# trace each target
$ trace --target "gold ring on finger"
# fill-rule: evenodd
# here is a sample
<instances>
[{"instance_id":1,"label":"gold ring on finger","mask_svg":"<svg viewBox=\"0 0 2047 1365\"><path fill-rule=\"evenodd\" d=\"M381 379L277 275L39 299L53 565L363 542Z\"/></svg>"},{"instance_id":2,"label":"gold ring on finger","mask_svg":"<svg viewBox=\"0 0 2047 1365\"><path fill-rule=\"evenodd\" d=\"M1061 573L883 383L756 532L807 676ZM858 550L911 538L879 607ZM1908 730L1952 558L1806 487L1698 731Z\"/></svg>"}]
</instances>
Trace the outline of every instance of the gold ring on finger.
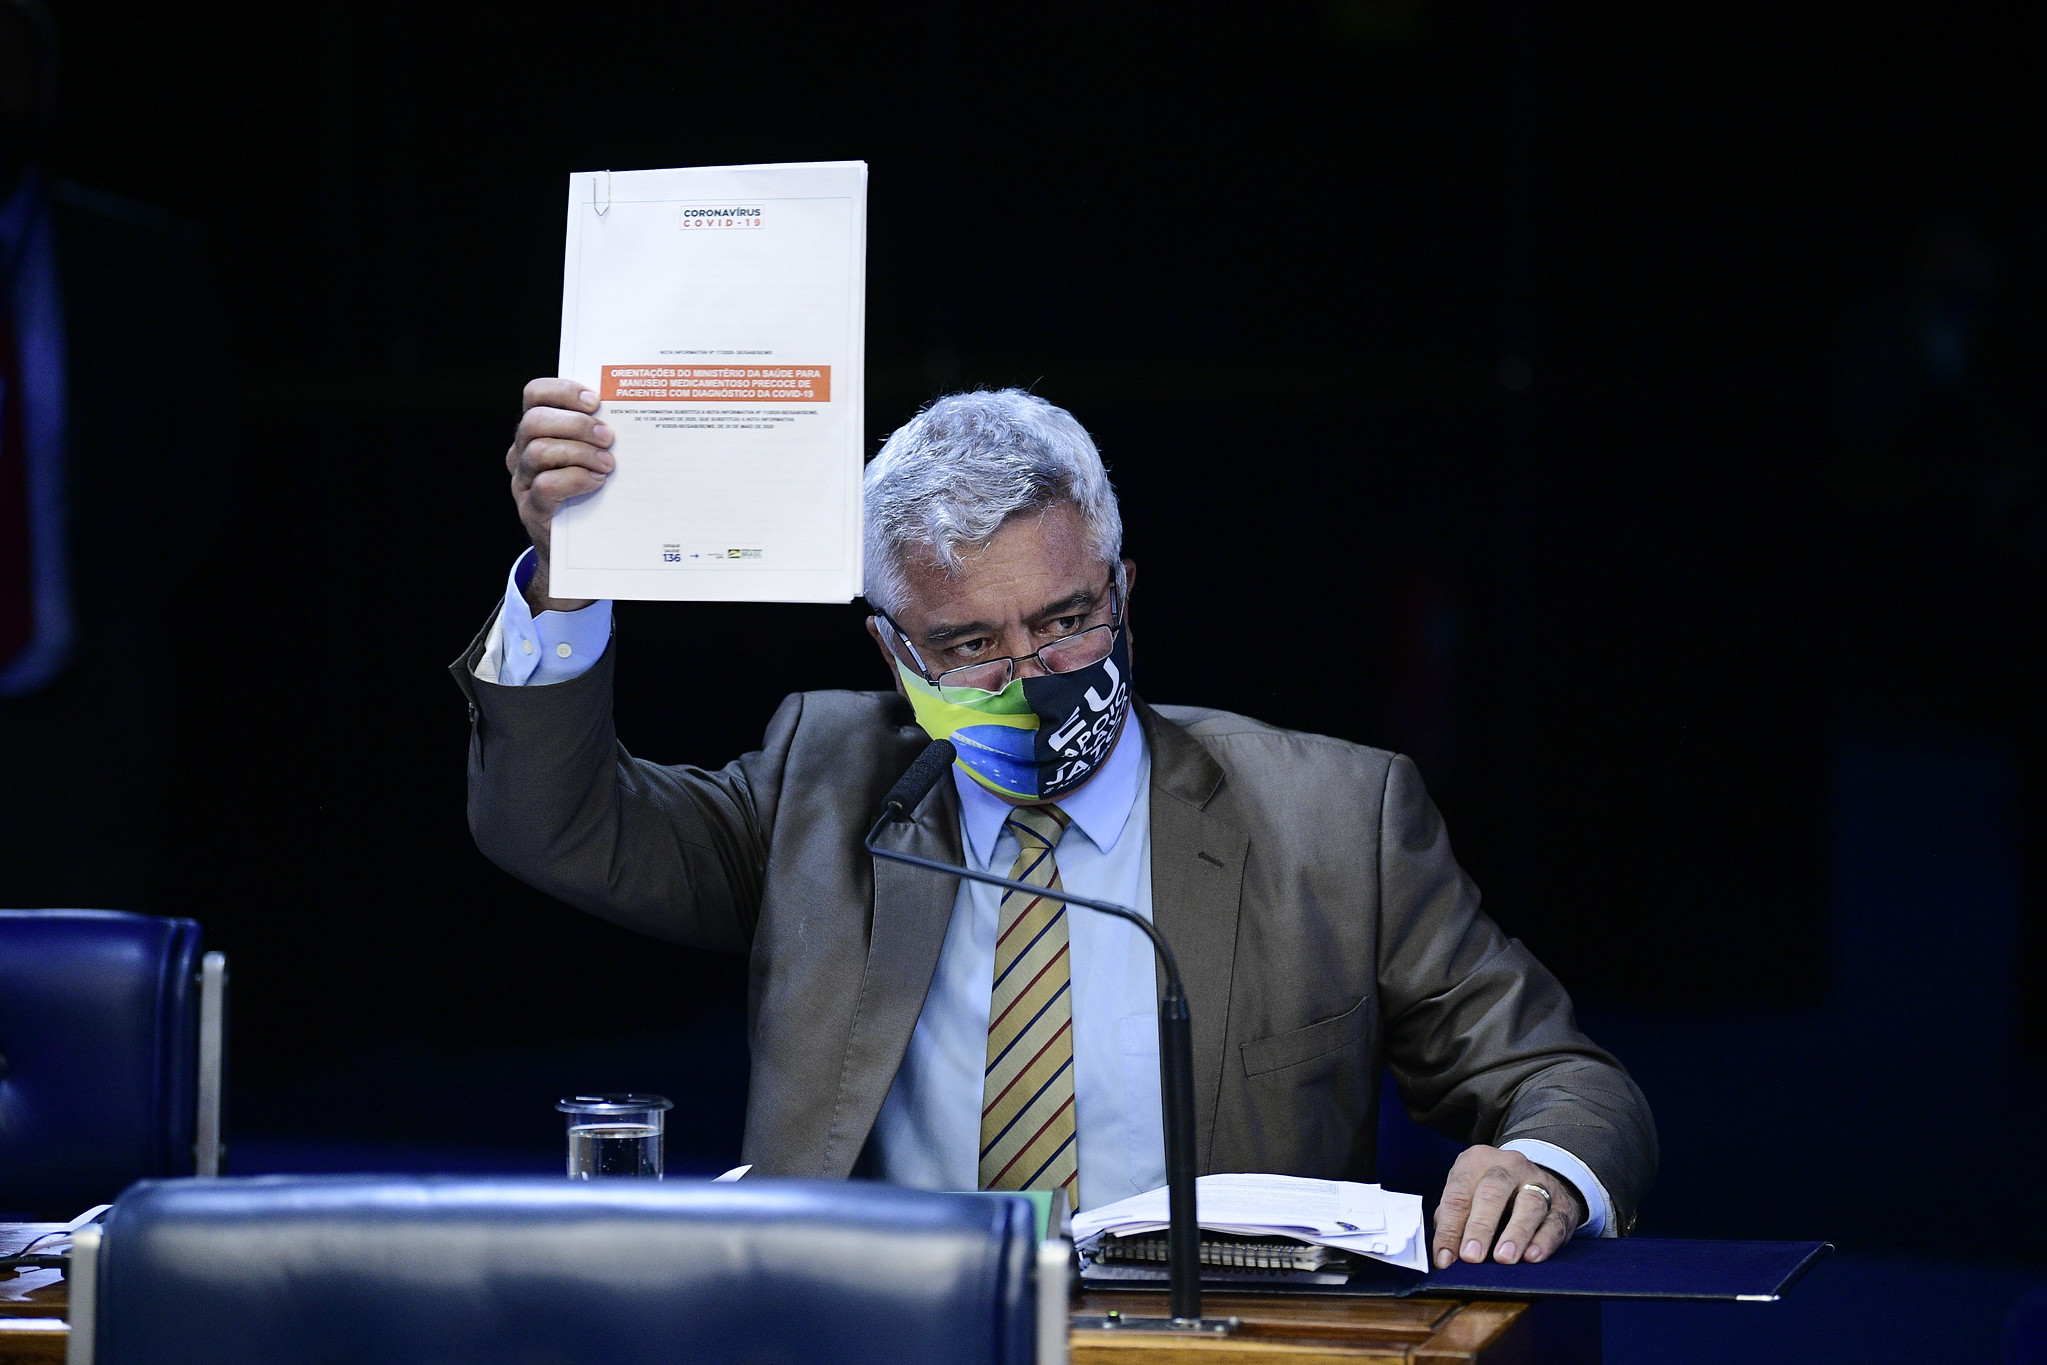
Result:
<instances>
[{"instance_id":1,"label":"gold ring on finger","mask_svg":"<svg viewBox=\"0 0 2047 1365\"><path fill-rule=\"evenodd\" d=\"M1554 1201L1551 1192L1541 1185L1531 1182L1522 1184L1518 1189L1522 1192L1531 1192L1543 1198L1545 1202L1546 1208L1553 1208Z\"/></svg>"}]
</instances>

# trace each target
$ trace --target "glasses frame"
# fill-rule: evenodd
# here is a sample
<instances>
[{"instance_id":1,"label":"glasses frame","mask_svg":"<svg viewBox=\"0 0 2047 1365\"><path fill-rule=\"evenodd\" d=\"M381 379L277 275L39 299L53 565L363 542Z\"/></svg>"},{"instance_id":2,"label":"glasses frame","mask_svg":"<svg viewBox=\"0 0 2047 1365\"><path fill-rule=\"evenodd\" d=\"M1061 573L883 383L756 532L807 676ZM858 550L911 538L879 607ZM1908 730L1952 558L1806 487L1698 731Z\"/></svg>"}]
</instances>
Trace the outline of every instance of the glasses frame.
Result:
<instances>
[{"instance_id":1,"label":"glasses frame","mask_svg":"<svg viewBox=\"0 0 2047 1365\"><path fill-rule=\"evenodd\" d=\"M1113 652L1115 636L1124 628L1123 609L1117 575L1112 573L1109 581L1110 619L1106 624L1093 626L1056 639L1024 656L1006 656L998 662L1005 664L1005 675L1001 686L994 689L972 688L966 690L1000 692L1016 679L1016 665L1027 659L1035 663L1049 675L1057 675L1058 671L1050 667L1042 656L1044 651L1058 648L1093 632L1106 629L1111 631L1111 648ZM941 689L948 686L943 679L953 674L987 667L999 660L986 660L945 671L934 677L910 638L887 612L879 612L880 616L901 641L924 680Z\"/></svg>"}]
</instances>

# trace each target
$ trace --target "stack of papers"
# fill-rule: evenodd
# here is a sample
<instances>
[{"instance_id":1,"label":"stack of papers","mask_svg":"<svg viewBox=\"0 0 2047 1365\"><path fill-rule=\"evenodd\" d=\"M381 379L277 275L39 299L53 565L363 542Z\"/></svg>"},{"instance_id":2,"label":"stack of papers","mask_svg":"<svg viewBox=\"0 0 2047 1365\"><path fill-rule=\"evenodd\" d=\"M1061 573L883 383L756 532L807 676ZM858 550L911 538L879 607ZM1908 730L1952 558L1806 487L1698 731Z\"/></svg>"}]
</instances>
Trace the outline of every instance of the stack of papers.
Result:
<instances>
[{"instance_id":1,"label":"stack of papers","mask_svg":"<svg viewBox=\"0 0 2047 1365\"><path fill-rule=\"evenodd\" d=\"M34 1262L34 1258L50 1258L67 1257L72 1253L75 1234L109 1210L112 1205L102 1204L90 1208L67 1224L55 1226L23 1243L0 1246L0 1267L15 1262Z\"/></svg>"},{"instance_id":2,"label":"stack of papers","mask_svg":"<svg viewBox=\"0 0 2047 1365\"><path fill-rule=\"evenodd\" d=\"M1418 1272L1427 1270L1421 1196L1387 1191L1378 1185L1264 1174L1216 1174L1196 1179L1196 1202L1199 1225L1204 1231L1251 1237L1283 1237L1354 1253ZM1073 1215L1072 1225L1076 1246L1085 1254L1102 1235L1130 1236L1164 1231L1169 1223L1167 1190L1162 1188Z\"/></svg>"}]
</instances>

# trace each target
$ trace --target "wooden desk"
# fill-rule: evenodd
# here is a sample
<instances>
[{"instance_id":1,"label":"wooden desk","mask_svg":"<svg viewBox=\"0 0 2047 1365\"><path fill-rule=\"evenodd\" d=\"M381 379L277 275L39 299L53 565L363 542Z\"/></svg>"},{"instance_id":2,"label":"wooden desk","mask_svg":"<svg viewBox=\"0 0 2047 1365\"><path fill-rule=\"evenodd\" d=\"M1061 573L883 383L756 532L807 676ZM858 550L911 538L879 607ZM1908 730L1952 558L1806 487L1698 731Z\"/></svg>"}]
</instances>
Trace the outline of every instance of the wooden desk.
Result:
<instances>
[{"instance_id":1,"label":"wooden desk","mask_svg":"<svg viewBox=\"0 0 2047 1365\"><path fill-rule=\"evenodd\" d=\"M1451 1365L1455 1362L1519 1362L1536 1360L1531 1305L1517 1301L1434 1298L1390 1299L1311 1297L1292 1298L1205 1292L1202 1303L1207 1317L1240 1317L1244 1326L1227 1338L1184 1338L1167 1334L1078 1330L1070 1336L1073 1365L1220 1365L1231 1360L1256 1365L1355 1365L1361 1362L1409 1362ZM1166 1294L1083 1293L1075 1314L1101 1315L1113 1310L1128 1316L1165 1316Z\"/></svg>"},{"instance_id":2,"label":"wooden desk","mask_svg":"<svg viewBox=\"0 0 2047 1365\"><path fill-rule=\"evenodd\" d=\"M1358 1365L1362 1362L1401 1362L1413 1365L1508 1364L1540 1360L1531 1305L1516 1301L1433 1298L1395 1299L1287 1298L1214 1292L1203 1296L1208 1316L1241 1318L1245 1326L1230 1338L1184 1338L1162 1334L1075 1332L1071 1339L1073 1365L1216 1365L1242 1360L1247 1365ZM32 1269L16 1274L0 1270L0 1365L62 1365L66 1336L67 1286L59 1270ZM1101 1315L1113 1310L1129 1316L1164 1316L1165 1294L1086 1293L1074 1305L1075 1314ZM35 1236L62 1225L0 1224L0 1252L13 1253Z\"/></svg>"},{"instance_id":3,"label":"wooden desk","mask_svg":"<svg viewBox=\"0 0 2047 1365\"><path fill-rule=\"evenodd\" d=\"M0 1365L59 1365L64 1360L66 1330L64 1318L68 1310L67 1285L60 1270L34 1268L21 1271L0 1270ZM0 1224L0 1254L14 1255L38 1235L62 1228L62 1224Z\"/></svg>"}]
</instances>

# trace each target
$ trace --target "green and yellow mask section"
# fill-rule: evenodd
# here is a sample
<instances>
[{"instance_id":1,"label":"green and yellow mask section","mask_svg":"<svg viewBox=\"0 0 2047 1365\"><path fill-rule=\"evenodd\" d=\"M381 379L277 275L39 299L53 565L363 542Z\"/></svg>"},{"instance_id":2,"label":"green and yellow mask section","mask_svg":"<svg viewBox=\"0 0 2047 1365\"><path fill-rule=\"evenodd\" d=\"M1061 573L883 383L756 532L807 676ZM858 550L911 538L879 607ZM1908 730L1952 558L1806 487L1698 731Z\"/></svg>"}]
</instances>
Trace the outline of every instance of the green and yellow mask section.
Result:
<instances>
[{"instance_id":1,"label":"green and yellow mask section","mask_svg":"<svg viewBox=\"0 0 2047 1365\"><path fill-rule=\"evenodd\" d=\"M938 687L896 660L898 672L918 723L933 740L951 740L957 752L957 763L978 783L999 795L1028 802L1039 798L1038 730L1043 722L1027 701L1023 679L1013 679L999 694L968 688Z\"/></svg>"}]
</instances>

